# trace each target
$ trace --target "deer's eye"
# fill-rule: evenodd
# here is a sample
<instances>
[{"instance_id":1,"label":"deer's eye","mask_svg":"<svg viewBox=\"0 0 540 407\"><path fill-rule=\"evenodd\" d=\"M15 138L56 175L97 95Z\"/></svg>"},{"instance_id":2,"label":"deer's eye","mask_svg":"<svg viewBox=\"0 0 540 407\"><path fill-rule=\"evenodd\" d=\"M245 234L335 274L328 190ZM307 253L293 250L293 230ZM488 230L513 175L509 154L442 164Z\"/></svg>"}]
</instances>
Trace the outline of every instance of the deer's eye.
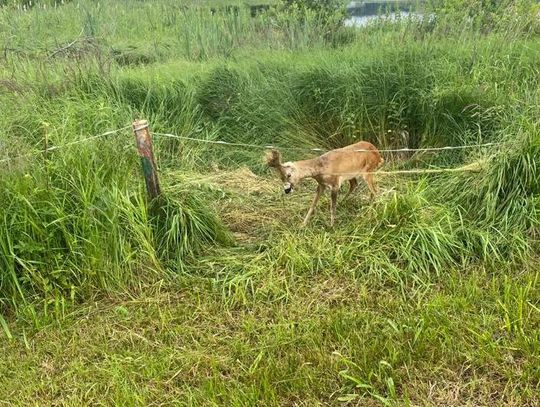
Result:
<instances>
[{"instance_id":1,"label":"deer's eye","mask_svg":"<svg viewBox=\"0 0 540 407\"><path fill-rule=\"evenodd\" d=\"M287 174L287 175L288 180L291 176L291 174Z\"/></svg>"}]
</instances>

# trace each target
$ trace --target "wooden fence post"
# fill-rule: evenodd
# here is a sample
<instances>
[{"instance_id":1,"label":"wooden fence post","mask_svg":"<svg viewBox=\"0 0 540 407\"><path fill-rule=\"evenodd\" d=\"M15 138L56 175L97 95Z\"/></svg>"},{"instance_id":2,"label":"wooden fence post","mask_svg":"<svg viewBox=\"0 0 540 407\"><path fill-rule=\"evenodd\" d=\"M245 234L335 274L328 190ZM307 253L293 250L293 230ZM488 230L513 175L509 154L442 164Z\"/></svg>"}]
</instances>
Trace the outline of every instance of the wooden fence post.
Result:
<instances>
[{"instance_id":1,"label":"wooden fence post","mask_svg":"<svg viewBox=\"0 0 540 407\"><path fill-rule=\"evenodd\" d=\"M45 122L43 122L44 132L44 146L43 152L44 164L46 179L46 187L48 191L49 189L49 180L48 159L48 152L49 146L48 133L49 123Z\"/></svg>"},{"instance_id":2,"label":"wooden fence post","mask_svg":"<svg viewBox=\"0 0 540 407\"><path fill-rule=\"evenodd\" d=\"M135 137L139 156L140 156L143 173L145 180L148 195L152 200L160 195L161 193L155 161L153 153L151 136L149 130L149 126L147 120L137 120L133 122L133 130Z\"/></svg>"}]
</instances>

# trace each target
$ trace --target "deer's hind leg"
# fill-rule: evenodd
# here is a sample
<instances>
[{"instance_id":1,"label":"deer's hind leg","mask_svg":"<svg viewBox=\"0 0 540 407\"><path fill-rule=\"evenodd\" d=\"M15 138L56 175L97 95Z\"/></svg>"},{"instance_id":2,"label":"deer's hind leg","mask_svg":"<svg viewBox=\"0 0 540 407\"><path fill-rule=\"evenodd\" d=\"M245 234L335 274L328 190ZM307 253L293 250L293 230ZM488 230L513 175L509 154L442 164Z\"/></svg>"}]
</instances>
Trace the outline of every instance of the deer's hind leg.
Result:
<instances>
[{"instance_id":1,"label":"deer's hind leg","mask_svg":"<svg viewBox=\"0 0 540 407\"><path fill-rule=\"evenodd\" d=\"M377 188L374 182L373 177L373 173L367 173L363 174L364 181L365 180L370 191L370 200L373 200L377 194L378 193Z\"/></svg>"},{"instance_id":2,"label":"deer's hind leg","mask_svg":"<svg viewBox=\"0 0 540 407\"><path fill-rule=\"evenodd\" d=\"M356 188L358 186L358 182L356 178L353 178L349 180L349 182L350 186L348 191L344 197L342 201L346 201L347 199Z\"/></svg>"},{"instance_id":3,"label":"deer's hind leg","mask_svg":"<svg viewBox=\"0 0 540 407\"><path fill-rule=\"evenodd\" d=\"M306 226L313 213L318 202L321 196L325 189L325 186L322 184L318 184L318 187L315 196L309 209L304 220L302 226Z\"/></svg>"}]
</instances>

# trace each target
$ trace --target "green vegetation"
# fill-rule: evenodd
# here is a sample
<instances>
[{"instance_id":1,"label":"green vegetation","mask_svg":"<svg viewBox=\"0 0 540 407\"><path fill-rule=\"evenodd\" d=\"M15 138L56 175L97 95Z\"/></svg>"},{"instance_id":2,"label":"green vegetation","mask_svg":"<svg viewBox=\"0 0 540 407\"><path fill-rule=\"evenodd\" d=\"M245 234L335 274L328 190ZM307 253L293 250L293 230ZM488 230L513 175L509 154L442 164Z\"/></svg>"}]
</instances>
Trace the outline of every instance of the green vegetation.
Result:
<instances>
[{"instance_id":1,"label":"green vegetation","mask_svg":"<svg viewBox=\"0 0 540 407\"><path fill-rule=\"evenodd\" d=\"M313 2L283 2L254 16L247 4L212 1L179 3L171 0L97 2L85 1L58 3L42 1L24 9L9 1L0 10L0 126L0 333L4 353L0 367L0 403L27 405L158 405L535 405L540 403L540 297L538 243L540 232L540 23L537 4L525 0L492 3L449 0L425 7L435 18L399 17L395 23L378 21L360 29L340 25L342 15L310 7ZM156 133L262 145L333 148L364 138L382 148L423 147L502 142L494 147L407 154L385 154L385 169L470 167L475 171L379 176L381 195L370 205L359 192L338 207L337 227L328 228L327 196L308 229L298 227L316 188L307 182L294 196L283 198L278 179L263 165L263 149L203 144L157 134L153 135L164 195L159 201L148 203L129 124L136 118L146 118ZM286 161L311 156L311 151L282 150ZM99 138L84 139L115 129L120 130ZM44 145L60 148L43 153Z\"/></svg>"}]
</instances>

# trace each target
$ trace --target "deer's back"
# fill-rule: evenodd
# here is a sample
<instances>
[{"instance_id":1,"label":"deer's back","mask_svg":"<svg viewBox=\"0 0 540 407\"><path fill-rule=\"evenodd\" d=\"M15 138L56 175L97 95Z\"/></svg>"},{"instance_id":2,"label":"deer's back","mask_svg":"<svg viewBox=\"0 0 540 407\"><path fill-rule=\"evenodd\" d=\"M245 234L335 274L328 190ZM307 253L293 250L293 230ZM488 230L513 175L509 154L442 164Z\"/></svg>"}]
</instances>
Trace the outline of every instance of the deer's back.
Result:
<instances>
[{"instance_id":1,"label":"deer's back","mask_svg":"<svg viewBox=\"0 0 540 407\"><path fill-rule=\"evenodd\" d=\"M378 167L381 162L381 155L374 145L366 141L362 141L357 143L341 148L330 151L320 157L321 165L326 173L331 174L352 174L364 171L373 171Z\"/></svg>"}]
</instances>

